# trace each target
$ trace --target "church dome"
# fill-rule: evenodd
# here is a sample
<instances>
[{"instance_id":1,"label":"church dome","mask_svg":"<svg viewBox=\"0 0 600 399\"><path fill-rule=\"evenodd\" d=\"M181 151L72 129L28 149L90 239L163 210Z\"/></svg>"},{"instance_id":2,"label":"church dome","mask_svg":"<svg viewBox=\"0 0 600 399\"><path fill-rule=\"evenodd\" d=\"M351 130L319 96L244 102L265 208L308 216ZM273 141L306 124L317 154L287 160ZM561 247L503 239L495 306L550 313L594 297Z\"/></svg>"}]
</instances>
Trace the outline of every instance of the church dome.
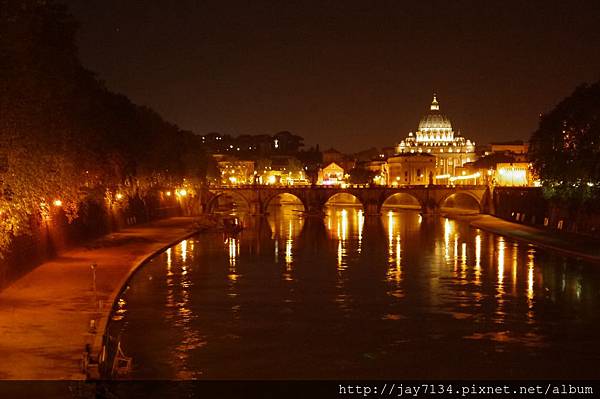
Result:
<instances>
[{"instance_id":1,"label":"church dome","mask_svg":"<svg viewBox=\"0 0 600 399\"><path fill-rule=\"evenodd\" d=\"M450 121L448 117L447 117L439 111L439 105L435 94L434 94L432 103L430 107L430 112L423 117L419 123L418 130L422 132L439 131L445 131L449 132L452 131L452 126Z\"/></svg>"}]
</instances>

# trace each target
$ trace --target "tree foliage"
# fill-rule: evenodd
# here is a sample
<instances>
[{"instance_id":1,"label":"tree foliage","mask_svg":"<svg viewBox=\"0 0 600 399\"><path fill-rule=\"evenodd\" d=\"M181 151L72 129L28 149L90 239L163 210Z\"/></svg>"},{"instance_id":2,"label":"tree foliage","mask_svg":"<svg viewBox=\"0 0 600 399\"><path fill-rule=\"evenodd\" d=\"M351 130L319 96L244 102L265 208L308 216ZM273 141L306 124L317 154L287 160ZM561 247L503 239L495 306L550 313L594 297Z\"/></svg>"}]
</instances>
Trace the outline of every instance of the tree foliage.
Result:
<instances>
[{"instance_id":1,"label":"tree foliage","mask_svg":"<svg viewBox=\"0 0 600 399\"><path fill-rule=\"evenodd\" d=\"M568 97L563 100L550 112L541 117L538 129L533 134L530 141L530 156L534 169L540 178L548 196L561 199L578 202L600 198L600 82L590 85L583 85L579 87Z\"/></svg>"},{"instance_id":2,"label":"tree foliage","mask_svg":"<svg viewBox=\"0 0 600 399\"><path fill-rule=\"evenodd\" d=\"M355 167L349 171L349 179L350 183L355 184L368 184L373 182L373 179L376 175L376 173L367 169L359 167Z\"/></svg>"},{"instance_id":3,"label":"tree foliage","mask_svg":"<svg viewBox=\"0 0 600 399\"><path fill-rule=\"evenodd\" d=\"M0 143L0 253L8 247L13 236L28 233L32 217L46 218L55 201L59 199L69 220L76 219L80 203L101 192L106 198L95 199L111 202L118 191L129 197L141 198L162 186L171 187L203 178L206 169L199 137L165 121L153 110L133 104L127 97L111 92L89 71L80 64L75 43L77 24L65 7L50 0L0 0Z\"/></svg>"}]
</instances>

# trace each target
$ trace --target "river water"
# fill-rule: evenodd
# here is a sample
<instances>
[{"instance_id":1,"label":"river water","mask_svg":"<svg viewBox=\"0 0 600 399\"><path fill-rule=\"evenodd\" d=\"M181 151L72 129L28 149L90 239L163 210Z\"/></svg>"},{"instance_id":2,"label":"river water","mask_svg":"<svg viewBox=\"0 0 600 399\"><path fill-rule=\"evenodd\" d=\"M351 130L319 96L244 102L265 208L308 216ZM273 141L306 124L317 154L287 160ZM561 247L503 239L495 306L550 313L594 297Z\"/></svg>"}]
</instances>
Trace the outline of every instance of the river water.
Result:
<instances>
[{"instance_id":1,"label":"river water","mask_svg":"<svg viewBox=\"0 0 600 399\"><path fill-rule=\"evenodd\" d=\"M132 379L286 379L309 378L355 379L378 378L600 378L600 268L470 227L468 223L439 217L424 218L412 211L384 210L382 217L365 217L361 209L354 206L329 206L326 218L303 218L295 205L284 205L265 218L244 218L245 230L233 239L218 233L201 234L175 245L140 269L123 293L109 327L110 335L119 337L124 354L133 358Z\"/></svg>"}]
</instances>

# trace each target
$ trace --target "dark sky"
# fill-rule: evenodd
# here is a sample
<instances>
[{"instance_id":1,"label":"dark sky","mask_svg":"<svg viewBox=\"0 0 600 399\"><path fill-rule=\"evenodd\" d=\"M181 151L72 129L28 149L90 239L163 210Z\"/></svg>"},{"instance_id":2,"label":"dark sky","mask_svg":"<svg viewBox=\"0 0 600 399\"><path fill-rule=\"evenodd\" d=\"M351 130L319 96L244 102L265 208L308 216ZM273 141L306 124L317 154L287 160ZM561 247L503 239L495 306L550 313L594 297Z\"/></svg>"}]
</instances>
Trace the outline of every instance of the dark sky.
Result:
<instances>
[{"instance_id":1,"label":"dark sky","mask_svg":"<svg viewBox=\"0 0 600 399\"><path fill-rule=\"evenodd\" d=\"M598 1L516 1L361 1L264 1L120 0L68 0L69 6L81 24L79 43L83 63L98 74L110 88L128 95L133 101L153 107L167 119L197 133L260 134L288 130L305 137L307 143L348 151L393 145L416 127L421 116L428 108L433 90L437 91L441 110L450 117L456 130L479 143L502 140L527 139L537 125L539 113L548 111L580 83L600 80L600 15Z\"/></svg>"}]
</instances>

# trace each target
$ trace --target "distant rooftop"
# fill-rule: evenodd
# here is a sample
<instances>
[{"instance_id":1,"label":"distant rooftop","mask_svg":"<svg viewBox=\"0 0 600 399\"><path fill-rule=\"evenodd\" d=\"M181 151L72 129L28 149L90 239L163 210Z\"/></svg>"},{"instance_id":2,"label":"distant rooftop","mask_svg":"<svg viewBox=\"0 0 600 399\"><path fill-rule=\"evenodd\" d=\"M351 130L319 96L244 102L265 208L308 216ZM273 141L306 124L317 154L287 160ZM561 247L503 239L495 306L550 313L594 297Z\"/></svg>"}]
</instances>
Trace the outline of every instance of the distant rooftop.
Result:
<instances>
[{"instance_id":1,"label":"distant rooftop","mask_svg":"<svg viewBox=\"0 0 600 399\"><path fill-rule=\"evenodd\" d=\"M489 143L492 145L523 145L525 144L523 140L513 140L513 141L495 142Z\"/></svg>"}]
</instances>

